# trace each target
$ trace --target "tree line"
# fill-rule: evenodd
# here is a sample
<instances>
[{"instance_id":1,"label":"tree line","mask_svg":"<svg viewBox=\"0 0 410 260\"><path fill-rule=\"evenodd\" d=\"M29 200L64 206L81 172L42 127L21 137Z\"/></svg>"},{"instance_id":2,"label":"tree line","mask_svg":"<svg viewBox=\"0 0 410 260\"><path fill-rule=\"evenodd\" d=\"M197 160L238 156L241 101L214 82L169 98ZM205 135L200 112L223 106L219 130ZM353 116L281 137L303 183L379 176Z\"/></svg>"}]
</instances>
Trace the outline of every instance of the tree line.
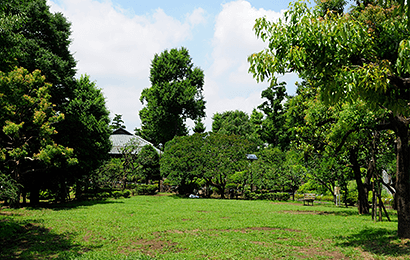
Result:
<instances>
[{"instance_id":1,"label":"tree line","mask_svg":"<svg viewBox=\"0 0 410 260\"><path fill-rule=\"evenodd\" d=\"M253 190L295 190L304 185L316 185L332 194L337 185L347 194L352 179L356 184L358 212L366 215L371 209L368 199L371 190L373 195L372 206L383 205L380 195L382 186L390 190L394 195L398 218L398 236L410 238L410 187L408 79L410 72L409 60L408 19L404 12L403 1L357 1L345 12L346 1L340 0L318 1L313 8L302 1L292 2L282 18L276 23L263 18L257 19L254 28L256 35L269 45L266 49L249 56L250 71L258 81L269 81L269 87L261 93L265 101L249 115L241 111L227 111L213 115L212 132L206 132L202 120L205 115L205 102L203 94L204 75L202 69L194 67L186 48L168 50L154 56L150 73L151 87L143 90L140 100L146 106L140 111L141 127L135 132L155 145L164 147L164 153L158 158L149 151L143 156L129 156L136 150L124 148L122 161L115 166L115 160L106 161L110 146L108 113L102 93L86 75L75 80L75 62L68 50L70 30L69 24L61 14L51 14L44 0L27 1L10 1L2 5L0 21L1 52L0 79L2 109L0 113L1 177L8 186L18 188L7 190L30 194L30 199L37 202L39 190L50 189L61 201L66 197L67 187L74 186L79 195L94 177L94 184L112 167L122 167L121 175L123 185L127 180L146 181L166 178L179 187L181 193L188 193L197 187L215 188L223 198L227 189L233 188L243 193L246 186ZM294 97L286 94L286 83L278 82L276 75L295 71L301 79ZM187 118L195 121L194 134L188 135ZM259 159L251 162L245 156L254 153ZM383 178L383 173L391 178Z\"/></svg>"},{"instance_id":2,"label":"tree line","mask_svg":"<svg viewBox=\"0 0 410 260\"><path fill-rule=\"evenodd\" d=\"M105 160L111 147L108 111L101 91L90 79L88 75L83 75L78 79L74 78L76 62L69 50L70 40L70 24L61 13L51 14L45 0L31 0L23 1L11 0L0 3L0 102L1 106L0 119L0 171L2 182L2 192L8 193L9 203L18 205L21 194L25 202L27 193L32 204L39 201L40 191L49 190L58 201L65 201L68 195L68 187L76 187L76 192L80 194L87 180L87 176Z\"/></svg>"}]
</instances>

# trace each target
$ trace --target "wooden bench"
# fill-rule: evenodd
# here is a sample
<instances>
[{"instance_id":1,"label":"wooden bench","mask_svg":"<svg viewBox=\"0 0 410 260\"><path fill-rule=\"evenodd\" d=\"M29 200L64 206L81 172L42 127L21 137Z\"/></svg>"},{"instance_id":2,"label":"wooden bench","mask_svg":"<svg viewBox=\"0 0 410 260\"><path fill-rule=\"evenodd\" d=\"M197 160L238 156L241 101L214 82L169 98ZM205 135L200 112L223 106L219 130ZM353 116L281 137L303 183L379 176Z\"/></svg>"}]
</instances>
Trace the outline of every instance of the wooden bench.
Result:
<instances>
[{"instance_id":1,"label":"wooden bench","mask_svg":"<svg viewBox=\"0 0 410 260\"><path fill-rule=\"evenodd\" d=\"M306 201L308 206L310 201L313 207L313 203L315 199L315 196L317 195L310 193L306 193L305 192L304 197L302 200L305 206L306 204L305 205Z\"/></svg>"}]
</instances>

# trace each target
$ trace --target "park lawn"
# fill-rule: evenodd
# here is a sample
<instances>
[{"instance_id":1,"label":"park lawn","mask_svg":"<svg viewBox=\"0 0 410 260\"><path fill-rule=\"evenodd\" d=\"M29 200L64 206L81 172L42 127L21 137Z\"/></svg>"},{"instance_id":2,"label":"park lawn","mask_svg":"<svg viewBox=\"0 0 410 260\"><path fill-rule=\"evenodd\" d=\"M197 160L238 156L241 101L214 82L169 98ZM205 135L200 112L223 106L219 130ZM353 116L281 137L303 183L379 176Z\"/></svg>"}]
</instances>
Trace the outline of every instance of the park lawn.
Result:
<instances>
[{"instance_id":1,"label":"park lawn","mask_svg":"<svg viewBox=\"0 0 410 260\"><path fill-rule=\"evenodd\" d=\"M285 203L266 201L229 200L211 199L187 199L174 196L137 196L126 199L81 202L37 208L5 209L0 210L0 259L200 259L410 259L410 240L399 240L396 235L397 217L391 213L392 222L373 222L370 216L358 216L356 208L346 208L317 204L313 206L304 206L299 203Z\"/></svg>"}]
</instances>

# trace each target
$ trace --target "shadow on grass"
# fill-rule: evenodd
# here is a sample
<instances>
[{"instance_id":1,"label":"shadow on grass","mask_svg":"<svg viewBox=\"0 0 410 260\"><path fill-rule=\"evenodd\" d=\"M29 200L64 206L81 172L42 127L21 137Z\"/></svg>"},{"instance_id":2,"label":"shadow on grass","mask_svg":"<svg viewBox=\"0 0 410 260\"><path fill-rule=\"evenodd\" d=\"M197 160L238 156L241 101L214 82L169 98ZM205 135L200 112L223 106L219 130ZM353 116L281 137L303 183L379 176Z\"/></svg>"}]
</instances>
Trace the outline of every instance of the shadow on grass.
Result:
<instances>
[{"instance_id":1,"label":"shadow on grass","mask_svg":"<svg viewBox=\"0 0 410 260\"><path fill-rule=\"evenodd\" d=\"M348 236L340 236L335 238L336 244L337 246L344 247L361 248L363 251L368 252L377 256L398 257L402 256L406 257L410 255L410 240L400 240L397 235L397 231L393 231L380 228L376 228L372 229L366 229L359 232L355 234Z\"/></svg>"},{"instance_id":2,"label":"shadow on grass","mask_svg":"<svg viewBox=\"0 0 410 260\"><path fill-rule=\"evenodd\" d=\"M70 237L73 234L58 234L41 226L38 222L26 221L18 222L10 218L0 219L0 259L27 259L31 260L42 259L50 259L66 252L76 252L79 254L91 250L90 248L84 248L76 245Z\"/></svg>"},{"instance_id":3,"label":"shadow on grass","mask_svg":"<svg viewBox=\"0 0 410 260\"><path fill-rule=\"evenodd\" d=\"M41 208L49 209L57 211L62 210L66 210L75 209L79 207L84 207L96 205L101 204L120 204L124 203L124 202L116 200L86 200L84 201L75 201L64 203L49 203L45 202L43 203L39 203L38 205L30 206L32 205L27 205L26 209L29 210L34 210L43 209Z\"/></svg>"}]
</instances>

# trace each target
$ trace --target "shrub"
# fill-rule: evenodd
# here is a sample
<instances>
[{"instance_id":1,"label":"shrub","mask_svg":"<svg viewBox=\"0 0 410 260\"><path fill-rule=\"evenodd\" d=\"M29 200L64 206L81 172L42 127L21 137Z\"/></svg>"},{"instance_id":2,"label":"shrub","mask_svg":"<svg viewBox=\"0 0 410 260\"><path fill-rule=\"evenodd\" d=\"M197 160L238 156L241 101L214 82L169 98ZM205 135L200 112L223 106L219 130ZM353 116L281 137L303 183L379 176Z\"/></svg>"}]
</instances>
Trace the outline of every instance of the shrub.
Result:
<instances>
[{"instance_id":1,"label":"shrub","mask_svg":"<svg viewBox=\"0 0 410 260\"><path fill-rule=\"evenodd\" d=\"M156 191L158 187L157 185L143 184L139 185L138 184L134 191L135 194L142 195L153 195L157 193Z\"/></svg>"},{"instance_id":2,"label":"shrub","mask_svg":"<svg viewBox=\"0 0 410 260\"><path fill-rule=\"evenodd\" d=\"M317 195L315 198L315 200L322 201L326 201L333 202L334 200L334 199L333 195L325 195L321 194L323 195Z\"/></svg>"},{"instance_id":3,"label":"shrub","mask_svg":"<svg viewBox=\"0 0 410 260\"><path fill-rule=\"evenodd\" d=\"M347 193L346 202L347 204L352 206L356 204L358 200L358 192L357 190L353 191L350 191L350 189L348 195ZM342 202L344 202L344 201L342 197Z\"/></svg>"},{"instance_id":4,"label":"shrub","mask_svg":"<svg viewBox=\"0 0 410 260\"><path fill-rule=\"evenodd\" d=\"M52 200L54 198L54 194L49 190L48 189L46 190L40 190L39 197L40 200Z\"/></svg>"},{"instance_id":5,"label":"shrub","mask_svg":"<svg viewBox=\"0 0 410 260\"><path fill-rule=\"evenodd\" d=\"M129 198L131 195L131 191L129 190L124 190L122 194L123 197L125 198Z\"/></svg>"},{"instance_id":6,"label":"shrub","mask_svg":"<svg viewBox=\"0 0 410 260\"><path fill-rule=\"evenodd\" d=\"M304 195L305 194L295 193L294 196L295 196L295 200L303 199Z\"/></svg>"},{"instance_id":7,"label":"shrub","mask_svg":"<svg viewBox=\"0 0 410 260\"><path fill-rule=\"evenodd\" d=\"M123 196L123 195L122 191L115 191L113 192L113 196L116 200L117 199Z\"/></svg>"},{"instance_id":8,"label":"shrub","mask_svg":"<svg viewBox=\"0 0 410 260\"><path fill-rule=\"evenodd\" d=\"M285 201L289 200L290 196L289 194L284 192L270 193L266 191L255 192L251 192L248 190L246 190L244 194L246 199L253 200L266 200L281 201Z\"/></svg>"},{"instance_id":9,"label":"shrub","mask_svg":"<svg viewBox=\"0 0 410 260\"><path fill-rule=\"evenodd\" d=\"M277 193L273 193L274 197L274 200L281 201L285 201L289 200L290 196L288 193L284 192L279 192Z\"/></svg>"},{"instance_id":10,"label":"shrub","mask_svg":"<svg viewBox=\"0 0 410 260\"><path fill-rule=\"evenodd\" d=\"M103 192L99 193L97 197L103 198L107 198L111 197L111 194L108 192Z\"/></svg>"},{"instance_id":11,"label":"shrub","mask_svg":"<svg viewBox=\"0 0 410 260\"><path fill-rule=\"evenodd\" d=\"M137 185L134 183L127 183L126 186L127 189L132 189L136 188Z\"/></svg>"}]
</instances>

